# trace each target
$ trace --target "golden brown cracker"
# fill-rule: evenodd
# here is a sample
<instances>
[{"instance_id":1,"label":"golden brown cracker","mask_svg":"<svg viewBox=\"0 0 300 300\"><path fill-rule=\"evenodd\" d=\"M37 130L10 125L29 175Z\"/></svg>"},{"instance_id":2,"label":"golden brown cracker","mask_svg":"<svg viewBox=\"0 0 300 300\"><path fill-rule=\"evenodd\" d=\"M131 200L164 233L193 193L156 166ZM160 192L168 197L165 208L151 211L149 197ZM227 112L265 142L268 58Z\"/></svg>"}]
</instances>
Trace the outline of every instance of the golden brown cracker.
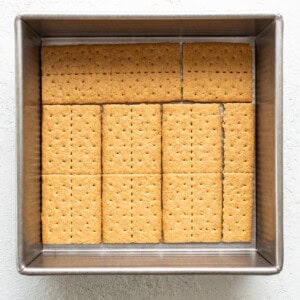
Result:
<instances>
[{"instance_id":1,"label":"golden brown cracker","mask_svg":"<svg viewBox=\"0 0 300 300\"><path fill-rule=\"evenodd\" d=\"M252 50L249 44L217 43L183 43L183 99L188 100L206 102L252 102Z\"/></svg>"},{"instance_id":2,"label":"golden brown cracker","mask_svg":"<svg viewBox=\"0 0 300 300\"><path fill-rule=\"evenodd\" d=\"M77 75L71 74L66 75L66 74L61 75L45 75L42 79L42 94L43 104L96 104L110 101L111 87L112 85L110 75L94 74Z\"/></svg>"},{"instance_id":3,"label":"golden brown cracker","mask_svg":"<svg viewBox=\"0 0 300 300\"><path fill-rule=\"evenodd\" d=\"M160 175L103 175L103 195L102 199L103 207L103 243L159 243L161 239L161 188Z\"/></svg>"},{"instance_id":4,"label":"golden brown cracker","mask_svg":"<svg viewBox=\"0 0 300 300\"><path fill-rule=\"evenodd\" d=\"M160 174L161 170L160 168L161 164L160 160L161 154L161 126L160 105L152 104L154 105L105 105L103 115L103 174Z\"/></svg>"},{"instance_id":5,"label":"golden brown cracker","mask_svg":"<svg viewBox=\"0 0 300 300\"><path fill-rule=\"evenodd\" d=\"M101 239L101 211L100 188L100 175L42 175L42 235L44 244L81 244L79 243L89 244L100 243Z\"/></svg>"},{"instance_id":6,"label":"golden brown cracker","mask_svg":"<svg viewBox=\"0 0 300 300\"><path fill-rule=\"evenodd\" d=\"M71 110L70 106L51 106L43 105L42 126L42 174L69 174L72 157L71 152L71 131L70 120Z\"/></svg>"},{"instance_id":7,"label":"golden brown cracker","mask_svg":"<svg viewBox=\"0 0 300 300\"><path fill-rule=\"evenodd\" d=\"M42 174L100 174L100 161L101 141L100 137L101 133L100 110L99 106L85 106L63 105L43 105L42 138Z\"/></svg>"},{"instance_id":8,"label":"golden brown cracker","mask_svg":"<svg viewBox=\"0 0 300 300\"><path fill-rule=\"evenodd\" d=\"M162 44L140 44L118 45L112 45L111 52L111 77L112 91L110 96L112 102L123 102L127 103L142 102L161 102L181 99L180 66L179 44L172 44L164 43Z\"/></svg>"},{"instance_id":9,"label":"golden brown cracker","mask_svg":"<svg viewBox=\"0 0 300 300\"><path fill-rule=\"evenodd\" d=\"M68 104L117 103L152 102L176 100L181 100L180 63L179 44L164 44L99 45L58 46L42 47L42 98L44 104Z\"/></svg>"},{"instance_id":10,"label":"golden brown cracker","mask_svg":"<svg viewBox=\"0 0 300 300\"><path fill-rule=\"evenodd\" d=\"M72 150L71 174L100 174L101 170L101 122L100 107L98 106L87 105L85 106L75 105L71 107L71 148Z\"/></svg>"},{"instance_id":11,"label":"golden brown cracker","mask_svg":"<svg viewBox=\"0 0 300 300\"><path fill-rule=\"evenodd\" d=\"M69 177L64 175L43 175L42 178L42 236L44 244L68 244L72 243L71 238L71 227L70 225L72 221L71 214L71 207L70 194L71 186Z\"/></svg>"},{"instance_id":12,"label":"golden brown cracker","mask_svg":"<svg viewBox=\"0 0 300 300\"><path fill-rule=\"evenodd\" d=\"M247 96L252 94L252 74L249 73L245 74L240 74L230 73L225 75L220 73L197 72L186 74L184 78L184 99L187 100L203 102L251 102L251 96Z\"/></svg>"},{"instance_id":13,"label":"golden brown cracker","mask_svg":"<svg viewBox=\"0 0 300 300\"><path fill-rule=\"evenodd\" d=\"M173 43L148 43L144 44L127 44L111 45L111 63L112 73L127 74L137 73L146 74L150 73L158 75L169 72L170 73L180 73L180 67L179 44Z\"/></svg>"},{"instance_id":14,"label":"golden brown cracker","mask_svg":"<svg viewBox=\"0 0 300 300\"><path fill-rule=\"evenodd\" d=\"M110 53L111 45L66 45L64 46L43 46L41 50L42 76L51 75L71 75L78 76L86 74L110 74Z\"/></svg>"},{"instance_id":15,"label":"golden brown cracker","mask_svg":"<svg viewBox=\"0 0 300 300\"><path fill-rule=\"evenodd\" d=\"M185 67L189 70L203 70L213 72L218 71L221 73L225 71L228 72L238 72L242 73L251 71L252 65L252 52L251 48L249 44L235 43L223 43L210 42L206 43L184 43L183 45L184 63L186 63Z\"/></svg>"},{"instance_id":16,"label":"golden brown cracker","mask_svg":"<svg viewBox=\"0 0 300 300\"><path fill-rule=\"evenodd\" d=\"M221 173L222 144L221 141L221 121L220 106L217 104L163 104L163 111L162 143L163 153L163 173L185 173L189 174L200 173Z\"/></svg>"},{"instance_id":17,"label":"golden brown cracker","mask_svg":"<svg viewBox=\"0 0 300 300\"><path fill-rule=\"evenodd\" d=\"M126 103L147 102L145 103L154 102L165 102L177 100L181 100L180 87L180 83L177 73L164 73L163 75L149 72L150 73L130 74L117 74L112 77L111 84L112 92L108 102L113 103Z\"/></svg>"},{"instance_id":18,"label":"golden brown cracker","mask_svg":"<svg viewBox=\"0 0 300 300\"><path fill-rule=\"evenodd\" d=\"M221 238L222 214L222 189L221 174L164 174L163 178L163 230L164 242L169 243L194 242L220 242Z\"/></svg>"},{"instance_id":19,"label":"golden brown cracker","mask_svg":"<svg viewBox=\"0 0 300 300\"><path fill-rule=\"evenodd\" d=\"M100 103L106 100L111 91L111 78L110 55L110 45L69 45L67 46L50 46L42 47L41 55L42 71L42 99L44 104L81 104Z\"/></svg>"},{"instance_id":20,"label":"golden brown cracker","mask_svg":"<svg viewBox=\"0 0 300 300\"><path fill-rule=\"evenodd\" d=\"M72 196L72 243L101 243L101 180L100 175L81 175L79 176L71 176Z\"/></svg>"},{"instance_id":21,"label":"golden brown cracker","mask_svg":"<svg viewBox=\"0 0 300 300\"><path fill-rule=\"evenodd\" d=\"M224 104L224 116L223 123L225 139L224 140L224 173L253 173L254 157L254 135L255 137L254 128L254 104Z\"/></svg>"},{"instance_id":22,"label":"golden brown cracker","mask_svg":"<svg viewBox=\"0 0 300 300\"><path fill-rule=\"evenodd\" d=\"M253 174L237 173L224 173L224 189L223 196L224 200L223 215L223 242L250 242L252 234L252 218L253 196Z\"/></svg>"}]
</instances>

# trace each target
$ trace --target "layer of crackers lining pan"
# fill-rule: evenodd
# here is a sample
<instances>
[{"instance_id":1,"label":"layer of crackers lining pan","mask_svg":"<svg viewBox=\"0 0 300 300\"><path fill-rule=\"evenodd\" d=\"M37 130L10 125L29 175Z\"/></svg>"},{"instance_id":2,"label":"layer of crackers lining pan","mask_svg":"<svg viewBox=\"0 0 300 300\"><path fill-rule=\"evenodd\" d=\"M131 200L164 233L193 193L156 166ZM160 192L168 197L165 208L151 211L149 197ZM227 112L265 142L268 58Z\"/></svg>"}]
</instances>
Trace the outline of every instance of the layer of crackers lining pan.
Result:
<instances>
[{"instance_id":1,"label":"layer of crackers lining pan","mask_svg":"<svg viewBox=\"0 0 300 300\"><path fill-rule=\"evenodd\" d=\"M31 260L33 265L23 273L39 274L46 273L80 273L85 270L84 273L135 273L136 272L178 273L211 273L211 272L218 272L219 273L249 272L249 273L275 273L269 264L272 259L266 254L269 259L264 263L260 256L259 261L254 258L253 264L250 261L239 264L243 256L255 254L260 244L261 229L256 226L261 223L257 222L257 209L261 209L261 204L257 206L255 171L256 161L253 156L253 164L248 167L246 161L241 170L224 168L224 158L226 157L226 151L228 152L228 160L232 155L229 150L226 150L226 130L230 130L230 126L236 125L229 123L229 129L227 129L225 124L222 125L221 142L222 146L222 169L220 173L221 178L220 183L224 192L223 186L227 182L235 182L238 186L233 186L228 190L228 195L235 192L241 185L248 196L251 193L252 213L250 222L247 223L244 228L249 228L250 223L251 236L245 237L242 233L239 237L233 236L230 233L223 234L226 227L229 233L234 227L225 223L221 224L221 238L212 238L210 237L197 239L197 232L194 231L193 220L189 219L189 230L194 232L188 234L193 237L195 240L189 238L185 242L184 238L177 241L178 234L170 232L164 237L164 231L170 228L170 221L167 221L160 215L169 213L170 207L167 201L164 206L164 199L167 199L168 195L177 191L163 186L163 182L160 177L166 176L166 183L171 183L179 179L180 185L191 184L191 188L199 184L205 187L206 182L213 182L218 179L218 168L213 169L214 171L206 171L199 172L196 171L194 176L190 176L195 173L185 171L178 173L170 162L170 171L164 172L164 165L169 166L163 163L158 168L155 166L154 158L152 164L148 161L147 170L151 170L148 173L140 172L133 162L130 168L135 170L126 171L124 175L122 170L125 170L119 167L123 164L120 162L114 162L114 157L103 157L103 153L109 155L109 141L103 144L103 130L108 130L107 135L109 136L109 126L103 129L105 106L110 106L113 111L113 106L125 105L130 107L132 105L131 113L135 105L148 105L152 107L158 105L162 114L160 127L164 123L163 114L164 108L166 111L169 105L177 106L186 105L186 107L217 105L220 108L220 116L222 123L226 117L226 110L231 111L231 105L234 112L234 105L238 105L237 103L247 103L249 105L254 104L256 108L258 94L261 102L260 68L257 70L257 66L260 66L261 62L258 56L259 62L257 62L257 50L260 45L255 34L251 36L236 34L236 37L93 37L93 38L43 38L41 46L51 47L59 45L105 45L107 46L119 44L166 44L166 43L177 44L179 49L180 66L177 68L175 65L170 66L170 69L165 68L165 74L162 74L156 70L151 70L151 65L148 66L150 72L142 68L137 72L143 73L149 83L154 82L156 86L161 82L161 86L168 85L166 97L163 97L159 90L157 95L146 83L146 89L148 93L148 103L146 103L139 92L142 91L138 82L132 87L137 92L132 102L128 103L130 94L126 85L126 77L136 76L133 66L139 62L134 62L127 67L123 64L124 58L120 60L117 70L110 69L110 75L114 72L117 81L111 77L107 79L106 72L101 73L98 70L86 70L83 73L85 84L87 79L92 89L97 85L97 80L102 82L108 81L105 91L109 97L103 98L100 91L97 91L96 98L92 101L85 101L85 93L89 93L88 90L81 90L81 96L76 96L65 103L55 103L53 99L62 99L62 94L67 97L69 94L68 90L64 90L64 86L67 86L69 73L69 70L64 70L59 75L49 69L45 73L50 86L56 79L55 76L63 76L66 84L53 93L53 90L42 91L40 95L45 99L44 106L46 109L55 109L55 106L64 107L71 110L71 119L67 121L72 125L71 142L77 146L82 143L74 138L74 132L79 131L81 126L78 122L80 121L81 113L76 111L78 105L86 106L88 110L85 112L93 125L85 124L93 133L101 132L101 143L97 145L97 139L94 141L92 137L92 145L84 144L79 146L84 148L82 150L86 155L85 160L77 159L77 157L72 156L68 158L68 155L63 163L55 166L49 172L44 166L49 165L49 159L41 170L43 175L43 193L50 189L55 194L55 186L63 183L66 186L66 191L72 192L62 198L74 197L74 195L81 195L81 201L87 201L82 204L87 204L86 210L90 210L94 219L91 233L91 225L86 223L81 225L85 232L72 235L72 228L76 228L77 225L80 225L81 219L71 218L71 233L67 232L66 235L73 238L67 242L63 236L59 237L65 242L60 243L60 240L42 245L44 259L42 262L34 258ZM239 92L240 97L233 101L228 100L232 96L228 87L231 87L227 83L217 87L226 91L228 97L225 101L220 100L219 94L211 95L207 99L200 101L195 100L204 91L186 87L185 77L203 82L203 74L209 72L209 65L201 72L190 67L185 70L184 45L191 45L191 48L198 43L210 45L218 45L218 43L247 44L250 45L253 56L251 61L252 72L250 76L252 78L251 91L248 86L244 87L243 84L234 88L246 90L246 97ZM125 233L123 238L125 242L122 242L122 238L117 239L114 230L119 230L118 226L113 228L117 221L119 223L118 217L114 212L120 208L111 206L109 191L115 191L115 189L122 195L121 189L126 191L126 186L130 188L135 181L137 185L146 190L150 181L154 187L162 184L160 195L150 192L151 197L163 197L161 209L154 210L151 213L156 215L162 226L150 225L151 231L162 231L162 234L155 237L153 242L146 238L146 243L143 243L144 235L143 234L137 244L134 237L130 243ZM206 253L218 253L218 256L221 260L217 262L217 267L210 267L200 266L196 262L191 264L189 255L191 253L199 258ZM82 258L90 252L92 255L109 255L106 267L92 262L93 260L82 262L80 259L75 262L72 256L73 254L83 255ZM218 85L218 78L224 75L228 71L221 68L216 76L203 83L204 90L214 84ZM229 70L228 76L233 78L237 72L241 77L249 76L240 63L241 69ZM226 201L233 201L222 196L222 219L225 213L231 216L232 208L227 211L223 209ZM234 264L229 269L222 264L221 260L227 260L228 255L232 257ZM78 213L81 216L86 213L80 205L71 209L73 216ZM109 217L109 213L106 214L106 225L103 224L100 227L97 218L103 219L103 208L109 212L110 211L111 217ZM90 151L95 151L91 153L100 153L100 160L90 161ZM164 75L179 78L179 84L169 85L170 79ZM93 117L97 116L99 107L101 124L94 126ZM57 255L56 262L53 261L54 268L47 264L47 257L51 260L54 253ZM159 161L164 161L164 135L162 133L161 149L162 158ZM89 190L85 185L92 183L91 195L84 195L83 191ZM114 252L119 263L117 268L110 259ZM131 205L131 218L140 210ZM149 265L144 261L144 255L150 255L152 262L149 262ZM101 205L96 201L94 195L100 194L102 199ZM34 105L24 107L24 111L33 112ZM93 167L91 171L86 172L84 166L90 163ZM159 255L163 261L161 263L154 262L156 255ZM139 255L143 262L140 266L134 256ZM65 254L69 258L63 264L59 257L63 258ZM57 210L56 203L51 203L53 213ZM106 235L106 238L103 236L103 230L113 233ZM190 117L198 113L190 109ZM192 202L187 203L192 210L194 205L191 197ZM26 32L26 25L21 31L23 34L30 34ZM237 242L237 238L247 241L243 243ZM114 163L116 163L116 167L121 169L114 172ZM194 163L186 167L189 169L194 168ZM163 131L163 126L153 130ZM36 238L32 235L26 236L32 240ZM43 214L43 220L47 220L47 214ZM167 62L162 52L162 61ZM16 22L21 26L22 18ZM129 220L129 227L135 228ZM183 261L180 268L178 259ZM171 257L175 255L177 263ZM55 159L50 158L50 165ZM112 58L115 47L112 47ZM194 124L191 125L191 130L194 130ZM127 192L123 195L131 197ZM59 272L57 268L61 264L61 268ZM132 189L131 196L136 192ZM137 231L143 230L142 228L136 228ZM259 142L261 141L260 134L258 135ZM145 186L145 177L148 183ZM48 206L50 201L45 200ZM99 62L100 68L103 61ZM61 115L63 119L64 114L62 111ZM121 101L118 100L123 97L124 100ZM249 146L245 144L245 150ZM202 229L202 225L196 229ZM91 207L88 203L93 202ZM55 61L53 63L55 71ZM160 102L157 98L162 98ZM253 170L249 173L249 168ZM215 233L217 237L220 233ZM27 258L27 263L31 264ZM259 82L258 86L254 83ZM58 138L58 144L61 144ZM239 176L239 173L242 173L242 176ZM52 217L50 213L50 222ZM236 262L238 267L234 266ZM80 86L80 82L76 86ZM236 104L228 104L234 102ZM80 168L80 164L84 167ZM233 214L233 218L237 217ZM180 230L184 230L184 226ZM135 158L130 158L131 161ZM151 149L150 149L150 156L151 156ZM194 150L191 151L197 151L192 147ZM132 61L132 57L129 60Z\"/></svg>"},{"instance_id":2,"label":"layer of crackers lining pan","mask_svg":"<svg viewBox=\"0 0 300 300\"><path fill-rule=\"evenodd\" d=\"M186 42L180 43L145 43L42 46L41 57L43 117L42 124L42 164L43 176L69 175L71 183L68 198L56 208L57 196L63 193L64 187L55 186L55 191L43 193L42 222L44 244L83 244L114 243L121 244L229 242L251 243L254 236L253 228L254 170L254 83L254 51L251 42ZM101 192L93 197L93 201L103 208L92 223L82 211L88 210L89 203L73 190L72 179L83 173L87 175L100 174ZM246 173L250 174L240 184L235 181ZM81 194L89 193L88 186L81 188ZM90 209L90 217L94 218L95 212ZM95 232L95 236L87 239L91 232ZM113 181L120 181L119 185L113 185ZM70 232L64 240L65 232Z\"/></svg>"}]
</instances>

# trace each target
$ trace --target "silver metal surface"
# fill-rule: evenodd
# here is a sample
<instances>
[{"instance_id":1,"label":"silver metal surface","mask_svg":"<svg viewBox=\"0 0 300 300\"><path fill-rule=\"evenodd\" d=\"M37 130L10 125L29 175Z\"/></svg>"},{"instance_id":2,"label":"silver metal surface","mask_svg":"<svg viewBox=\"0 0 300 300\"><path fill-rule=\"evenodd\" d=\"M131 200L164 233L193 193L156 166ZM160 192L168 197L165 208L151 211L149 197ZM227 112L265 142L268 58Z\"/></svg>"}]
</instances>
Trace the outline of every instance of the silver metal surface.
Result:
<instances>
[{"instance_id":1,"label":"silver metal surface","mask_svg":"<svg viewBox=\"0 0 300 300\"><path fill-rule=\"evenodd\" d=\"M16 18L16 57L18 144L18 269L22 274L68 274L133 273L209 273L270 274L279 272L282 267L282 96L282 17L271 15L242 16L54 16L27 15ZM40 89L40 45L90 43L121 43L174 41L181 43L185 41L224 41L249 42L256 47L256 90L255 90L257 121L256 127L257 143L257 168L256 215L254 212L253 234L257 225L256 235L251 243L186 244L130 245L42 245L40 215L41 206L40 171L40 129L41 119L40 108L41 104Z\"/></svg>"},{"instance_id":2,"label":"silver metal surface","mask_svg":"<svg viewBox=\"0 0 300 300\"><path fill-rule=\"evenodd\" d=\"M31 28L41 36L46 37L120 37L125 36L130 37L145 36L255 36L265 27L274 20L274 15L188 15L174 15L166 16L143 15L139 16L129 15L125 16L117 15L112 16L98 15L81 16L71 15L24 15L22 18L25 22L30 23Z\"/></svg>"},{"instance_id":3,"label":"silver metal surface","mask_svg":"<svg viewBox=\"0 0 300 300\"><path fill-rule=\"evenodd\" d=\"M256 161L257 171L256 175L257 197L257 231L258 251L262 255L272 264L277 265L281 270L283 262L283 209L282 205L283 193L282 144L282 68L282 19L278 17L257 37L256 46L257 44L257 75L256 88L257 92L256 119L257 134L256 153Z\"/></svg>"},{"instance_id":4,"label":"silver metal surface","mask_svg":"<svg viewBox=\"0 0 300 300\"><path fill-rule=\"evenodd\" d=\"M16 86L17 108L16 122L17 126L17 176L18 218L18 267L21 269L32 261L42 250L40 235L41 230L40 217L40 201L41 197L40 188L40 113L40 75L39 56L41 40L23 21L17 20L16 25Z\"/></svg>"}]
</instances>

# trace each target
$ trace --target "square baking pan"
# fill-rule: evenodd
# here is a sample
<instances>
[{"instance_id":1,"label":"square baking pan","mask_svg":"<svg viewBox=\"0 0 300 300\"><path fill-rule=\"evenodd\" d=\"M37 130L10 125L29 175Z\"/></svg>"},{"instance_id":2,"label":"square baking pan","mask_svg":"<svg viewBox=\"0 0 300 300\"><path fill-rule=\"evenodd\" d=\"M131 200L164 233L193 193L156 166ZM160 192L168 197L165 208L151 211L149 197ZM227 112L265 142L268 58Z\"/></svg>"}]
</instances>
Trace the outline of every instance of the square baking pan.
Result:
<instances>
[{"instance_id":1,"label":"square baking pan","mask_svg":"<svg viewBox=\"0 0 300 300\"><path fill-rule=\"evenodd\" d=\"M204 274L274 274L281 271L283 263L283 219L282 126L282 48L283 26L282 17L277 15L244 15L156 16L102 16L42 15L21 15L15 19L16 47L17 155L18 246L17 257L18 271L23 274L159 274L167 273ZM43 245L41 241L41 85L40 49L42 45L51 45L109 43L180 42L215 41L250 42L255 54L253 77L255 81L253 92L255 101L256 125L256 164L252 243L230 243L142 244L120 245L105 244L93 245Z\"/></svg>"}]
</instances>

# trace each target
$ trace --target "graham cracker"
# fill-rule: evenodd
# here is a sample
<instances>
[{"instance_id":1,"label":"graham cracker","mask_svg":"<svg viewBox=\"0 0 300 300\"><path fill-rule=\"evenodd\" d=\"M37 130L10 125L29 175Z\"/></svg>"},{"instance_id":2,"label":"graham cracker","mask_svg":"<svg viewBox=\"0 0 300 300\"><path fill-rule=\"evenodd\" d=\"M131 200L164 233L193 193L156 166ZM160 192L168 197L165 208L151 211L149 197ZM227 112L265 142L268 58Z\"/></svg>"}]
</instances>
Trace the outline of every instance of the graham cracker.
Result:
<instances>
[{"instance_id":1,"label":"graham cracker","mask_svg":"<svg viewBox=\"0 0 300 300\"><path fill-rule=\"evenodd\" d=\"M162 139L163 159L163 173L185 173L189 174L202 173L221 173L222 161L221 123L220 105L216 104L163 104L163 111Z\"/></svg>"},{"instance_id":2,"label":"graham cracker","mask_svg":"<svg viewBox=\"0 0 300 300\"><path fill-rule=\"evenodd\" d=\"M72 185L72 239L73 243L101 243L101 179L100 175L83 175L81 176L72 176L71 187Z\"/></svg>"},{"instance_id":3,"label":"graham cracker","mask_svg":"<svg viewBox=\"0 0 300 300\"><path fill-rule=\"evenodd\" d=\"M169 243L196 242L221 242L222 212L222 181L221 174L165 174L163 177L163 230L164 242Z\"/></svg>"},{"instance_id":4,"label":"graham cracker","mask_svg":"<svg viewBox=\"0 0 300 300\"><path fill-rule=\"evenodd\" d=\"M252 50L249 44L217 43L183 43L183 99L202 102L252 102Z\"/></svg>"},{"instance_id":5,"label":"graham cracker","mask_svg":"<svg viewBox=\"0 0 300 300\"><path fill-rule=\"evenodd\" d=\"M253 173L254 161L254 142L255 138L254 125L254 104L224 104L224 116L223 123L225 139L224 140L224 173Z\"/></svg>"},{"instance_id":6,"label":"graham cracker","mask_svg":"<svg viewBox=\"0 0 300 300\"><path fill-rule=\"evenodd\" d=\"M71 128L70 124L71 106L53 106L43 105L42 124L42 174L69 174L70 172L71 161L72 157L71 152Z\"/></svg>"},{"instance_id":7,"label":"graham cracker","mask_svg":"<svg viewBox=\"0 0 300 300\"><path fill-rule=\"evenodd\" d=\"M96 104L109 101L113 101L110 96L112 87L110 74L103 75L102 73L100 74L88 73L75 75L72 73L68 74L46 75L42 77L42 94L43 104Z\"/></svg>"},{"instance_id":8,"label":"graham cracker","mask_svg":"<svg viewBox=\"0 0 300 300\"><path fill-rule=\"evenodd\" d=\"M181 99L180 90L180 82L178 73L141 73L135 74L115 74L112 76L111 85L112 91L109 100L110 103L126 103L147 102L145 103L154 102L167 102Z\"/></svg>"},{"instance_id":9,"label":"graham cracker","mask_svg":"<svg viewBox=\"0 0 300 300\"><path fill-rule=\"evenodd\" d=\"M113 45L111 49L111 73L112 89L111 98L113 102L124 102L128 103L141 102L161 102L181 99L180 64L180 57L179 44L161 43L163 44L141 44L119 45Z\"/></svg>"},{"instance_id":10,"label":"graham cracker","mask_svg":"<svg viewBox=\"0 0 300 300\"><path fill-rule=\"evenodd\" d=\"M103 194L102 198L103 208L103 243L159 243L161 238L161 188L160 175L103 175Z\"/></svg>"},{"instance_id":11,"label":"graham cracker","mask_svg":"<svg viewBox=\"0 0 300 300\"><path fill-rule=\"evenodd\" d=\"M104 105L103 110L103 173L106 174L160 174L161 170L161 164L160 160L161 154L161 126L160 105L153 104L149 105Z\"/></svg>"},{"instance_id":12,"label":"graham cracker","mask_svg":"<svg viewBox=\"0 0 300 300\"><path fill-rule=\"evenodd\" d=\"M110 58L109 54L111 49L110 45L68 45L64 46L43 46L41 50L42 76L53 75L58 75L62 76L67 75L71 75L78 76L91 73L95 74L105 74L109 75L110 71Z\"/></svg>"},{"instance_id":13,"label":"graham cracker","mask_svg":"<svg viewBox=\"0 0 300 300\"><path fill-rule=\"evenodd\" d=\"M60 46L42 47L42 98L44 104L83 104L114 103L123 102L127 103L181 100L180 60L179 44L166 44L97 45Z\"/></svg>"},{"instance_id":14,"label":"graham cracker","mask_svg":"<svg viewBox=\"0 0 300 300\"><path fill-rule=\"evenodd\" d=\"M99 103L106 101L107 97L110 93L111 80L110 49L110 45L70 45L66 46L45 46L41 48L42 78L42 99L44 104L86 104Z\"/></svg>"},{"instance_id":15,"label":"graham cracker","mask_svg":"<svg viewBox=\"0 0 300 300\"><path fill-rule=\"evenodd\" d=\"M252 234L252 218L253 196L253 174L237 173L224 173L224 191L223 196L224 200L223 217L223 242L250 242Z\"/></svg>"},{"instance_id":16,"label":"graham cracker","mask_svg":"<svg viewBox=\"0 0 300 300\"><path fill-rule=\"evenodd\" d=\"M75 106L71 106L71 131L72 129L71 135L72 159L71 168L72 166L71 174L100 174L101 170L101 122L100 107L89 105L83 106L77 105Z\"/></svg>"},{"instance_id":17,"label":"graham cracker","mask_svg":"<svg viewBox=\"0 0 300 300\"><path fill-rule=\"evenodd\" d=\"M43 175L42 179L42 238L44 244L68 244L72 243L71 236L71 228L70 224L72 223L71 212L71 207L70 194L71 186L69 177L64 175Z\"/></svg>"},{"instance_id":18,"label":"graham cracker","mask_svg":"<svg viewBox=\"0 0 300 300\"><path fill-rule=\"evenodd\" d=\"M99 106L95 106L57 105L43 105L42 138L42 174L63 174L67 175L74 174L100 174L101 138L100 140L101 131L100 110Z\"/></svg>"},{"instance_id":19,"label":"graham cracker","mask_svg":"<svg viewBox=\"0 0 300 300\"><path fill-rule=\"evenodd\" d=\"M179 74L180 70L179 43L147 43L145 44L127 44L111 45L111 61L112 73L120 74L137 73L151 73L160 76L164 73L175 73Z\"/></svg>"},{"instance_id":20,"label":"graham cracker","mask_svg":"<svg viewBox=\"0 0 300 300\"><path fill-rule=\"evenodd\" d=\"M95 244L101 242L101 206L100 193L101 183L100 175L42 175L42 235L44 244Z\"/></svg>"}]
</instances>

